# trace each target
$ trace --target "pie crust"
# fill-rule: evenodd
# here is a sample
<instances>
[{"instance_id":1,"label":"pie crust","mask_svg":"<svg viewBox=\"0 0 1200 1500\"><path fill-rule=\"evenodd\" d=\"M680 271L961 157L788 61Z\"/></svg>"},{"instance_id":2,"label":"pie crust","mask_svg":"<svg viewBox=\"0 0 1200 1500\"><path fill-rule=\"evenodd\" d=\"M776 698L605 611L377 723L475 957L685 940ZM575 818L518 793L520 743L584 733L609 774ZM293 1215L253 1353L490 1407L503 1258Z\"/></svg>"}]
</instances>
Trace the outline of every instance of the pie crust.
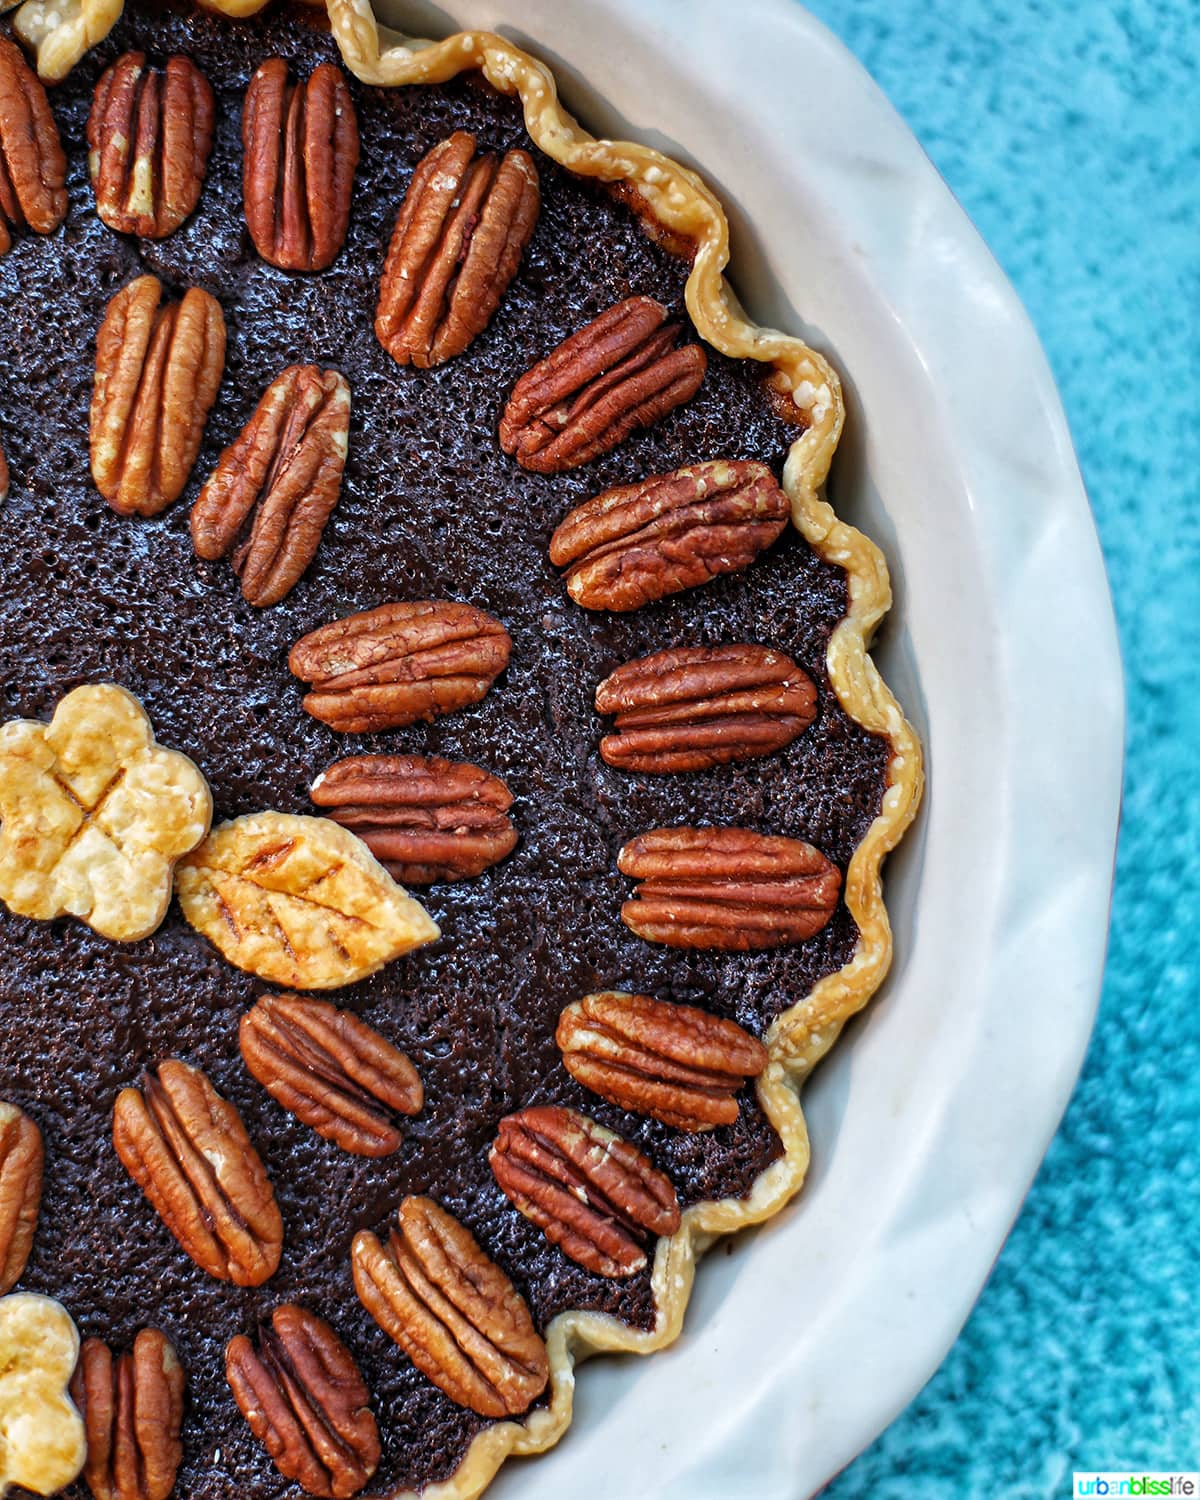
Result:
<instances>
[{"instance_id":1,"label":"pie crust","mask_svg":"<svg viewBox=\"0 0 1200 1500\"><path fill-rule=\"evenodd\" d=\"M480 1431L451 1478L423 1489L424 1500L467 1500L482 1493L508 1455L541 1453L556 1443L571 1423L575 1364L595 1353L616 1351L646 1354L672 1343L681 1330L697 1259L718 1237L760 1222L779 1212L804 1183L810 1152L799 1095L806 1077L835 1043L845 1022L868 1002L889 969L893 939L881 889L881 864L915 817L923 786L922 752L915 734L867 651L892 598L887 564L874 542L838 518L821 493L845 420L840 380L826 360L800 339L750 322L723 276L730 257L727 219L717 198L695 173L643 144L593 139L560 105L554 77L547 66L493 32L464 31L437 42L413 38L379 24L368 0L323 0L346 67L363 83L388 87L442 82L475 69L499 92L520 97L529 136L544 153L575 174L623 186L636 209L669 236L685 239L696 248L685 292L688 313L702 338L728 356L770 364L772 389L793 405L804 429L792 444L782 473L793 522L820 559L846 570L849 609L828 640L828 676L844 712L889 745L887 783L881 807L845 872L844 900L860 932L853 958L775 1020L764 1038L772 1060L756 1086L761 1108L783 1143L784 1154L759 1175L748 1198L695 1203L684 1212L680 1230L658 1242L652 1285L658 1316L654 1328L640 1332L603 1313L570 1310L555 1317L545 1332L551 1370L551 1400L519 1421L501 1421ZM88 49L103 39L120 17L124 0L25 0L15 18L15 32L36 51L38 72L47 82L63 78ZM268 0L203 0L207 8L237 19L260 11ZM390 1500L416 1495L399 1489Z\"/></svg>"}]
</instances>

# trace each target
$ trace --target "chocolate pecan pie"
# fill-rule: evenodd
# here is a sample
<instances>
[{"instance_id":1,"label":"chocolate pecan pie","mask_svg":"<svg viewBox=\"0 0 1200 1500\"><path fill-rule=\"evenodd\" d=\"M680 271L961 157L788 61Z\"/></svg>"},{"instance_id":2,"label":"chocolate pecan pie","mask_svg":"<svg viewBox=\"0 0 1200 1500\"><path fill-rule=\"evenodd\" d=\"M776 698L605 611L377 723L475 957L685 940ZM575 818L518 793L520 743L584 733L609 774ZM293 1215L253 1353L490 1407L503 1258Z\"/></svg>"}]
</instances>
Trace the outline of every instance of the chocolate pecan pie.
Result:
<instances>
[{"instance_id":1,"label":"chocolate pecan pie","mask_svg":"<svg viewBox=\"0 0 1200 1500\"><path fill-rule=\"evenodd\" d=\"M479 1494L508 1454L544 1451L570 1425L574 1360L594 1348L650 1352L679 1336L699 1248L779 1211L801 1187L809 1158L799 1087L882 980L892 951L879 867L913 817L921 788L920 747L865 653L891 598L883 558L821 498L844 418L836 373L800 340L750 324L726 288L727 222L700 179L643 145L597 141L562 111L545 65L487 32L423 44L379 28L367 0L270 6L251 0L24 0L0 29L0 704L0 1306L0 1425L24 1435L0 1452L0 1486L137 1500Z\"/></svg>"}]
</instances>

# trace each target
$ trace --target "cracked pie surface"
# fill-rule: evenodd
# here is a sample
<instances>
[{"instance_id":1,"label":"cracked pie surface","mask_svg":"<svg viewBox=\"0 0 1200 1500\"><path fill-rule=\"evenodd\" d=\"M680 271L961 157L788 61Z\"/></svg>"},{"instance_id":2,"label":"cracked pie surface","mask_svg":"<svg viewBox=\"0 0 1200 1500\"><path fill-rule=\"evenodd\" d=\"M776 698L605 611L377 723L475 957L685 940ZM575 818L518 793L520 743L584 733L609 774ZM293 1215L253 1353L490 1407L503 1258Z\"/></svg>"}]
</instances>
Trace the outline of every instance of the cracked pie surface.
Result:
<instances>
[{"instance_id":1,"label":"cracked pie surface","mask_svg":"<svg viewBox=\"0 0 1200 1500\"><path fill-rule=\"evenodd\" d=\"M598 141L562 110L546 66L488 32L425 43L379 27L367 0L265 5L256 0L25 0L0 20L0 702L0 1337L21 1343L0 1393L0 1419L34 1438L0 1457L0 1483L105 1500L293 1500L299 1496L478 1496L507 1456L549 1448L570 1426L575 1361L587 1351L653 1351L680 1336L697 1256L717 1236L774 1215L802 1186L810 1152L798 1098L803 1080L882 981L892 950L879 867L916 812L921 751L866 649L891 600L884 560L822 497L844 418L837 373L802 341L750 323L724 280L729 241L722 208L697 176L638 144Z\"/></svg>"}]
</instances>

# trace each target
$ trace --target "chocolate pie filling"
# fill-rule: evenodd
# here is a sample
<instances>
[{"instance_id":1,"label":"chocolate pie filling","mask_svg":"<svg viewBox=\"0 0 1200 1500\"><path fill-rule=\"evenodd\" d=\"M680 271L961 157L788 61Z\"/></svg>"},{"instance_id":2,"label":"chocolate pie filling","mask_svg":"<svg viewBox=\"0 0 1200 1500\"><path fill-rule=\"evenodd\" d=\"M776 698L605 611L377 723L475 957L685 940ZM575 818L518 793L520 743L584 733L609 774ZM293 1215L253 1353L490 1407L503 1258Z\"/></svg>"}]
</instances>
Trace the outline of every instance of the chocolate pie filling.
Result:
<instances>
[{"instance_id":1,"label":"chocolate pie filling","mask_svg":"<svg viewBox=\"0 0 1200 1500\"><path fill-rule=\"evenodd\" d=\"M46 1134L47 1167L40 1226L22 1288L60 1297L87 1334L127 1348L139 1326L155 1324L175 1343L189 1379L179 1496L252 1500L293 1494L237 1412L223 1377L224 1345L290 1299L328 1318L357 1356L372 1391L385 1453L369 1494L448 1476L483 1423L420 1376L360 1307L351 1284L348 1247L358 1227L384 1228L404 1193L430 1193L465 1222L527 1297L540 1328L565 1307L601 1309L642 1328L654 1321L649 1275L607 1282L572 1264L502 1198L486 1162L500 1116L529 1102L566 1102L625 1134L672 1176L683 1202L745 1193L781 1147L747 1089L736 1126L689 1136L614 1109L582 1090L561 1067L553 1031L562 1006L597 988L620 988L704 1006L756 1032L850 958L857 933L844 907L820 935L798 947L735 957L668 950L635 939L617 916L630 884L616 871L615 852L632 835L663 824L727 823L807 838L844 868L880 805L888 750L841 711L824 672L827 638L846 610L845 578L790 532L748 571L622 617L577 608L547 560L547 538L568 509L603 487L711 457L761 458L779 471L794 430L775 416L756 369L709 352L708 374L696 399L600 460L559 478L527 474L501 452L495 430L505 396L531 361L619 298L646 292L681 313L686 264L653 245L630 212L601 188L567 175L530 146L517 104L468 79L433 88L377 90L351 82L363 143L348 241L329 271L311 277L275 271L256 256L242 218L240 101L253 67L279 52L302 74L337 52L330 36L286 7L239 25L182 7L130 2L119 26L50 96L70 160L70 216L52 239L24 236L0 262L0 425L12 472L12 494L0 513L0 707L3 717L48 717L65 691L82 682L116 680L143 700L162 743L190 754L211 781L218 819L265 808L309 813L308 784L336 758L361 751L430 752L477 762L508 782L521 838L515 854L477 879L424 893L442 940L335 997L409 1052L425 1083L426 1104L396 1155L376 1162L348 1156L285 1113L248 1074L239 1056L236 1021L265 986L232 968L172 910L153 938L121 948L68 919L44 925L0 914L0 1095L26 1108ZM429 373L398 368L376 343L372 324L385 245L414 164L437 140L462 127L489 149L531 148L542 180L543 212L519 273L490 326L464 355ZM230 331L225 377L185 499L151 522L118 517L89 482L87 431L96 331L110 295L145 270L175 291L194 282L220 299ZM197 562L187 531L195 491L282 367L303 360L340 369L353 389L352 438L342 497L310 571L282 604L259 612L245 604L229 564ZM209 1278L186 1258L118 1163L110 1139L116 1090L168 1055L200 1065L240 1110L274 1181L286 1228L283 1265L266 1287L242 1291ZM597 755L596 683L623 661L674 644L746 640L779 645L820 687L817 721L780 755L703 774L651 777L610 770ZM369 738L340 737L304 714L284 660L293 641L320 623L390 599L464 598L498 615L513 635L512 663L485 701L433 724ZM116 235L97 220L86 175L85 121L102 67L128 48L189 54L211 79L219 103L216 141L199 209L178 233L157 244Z\"/></svg>"}]
</instances>

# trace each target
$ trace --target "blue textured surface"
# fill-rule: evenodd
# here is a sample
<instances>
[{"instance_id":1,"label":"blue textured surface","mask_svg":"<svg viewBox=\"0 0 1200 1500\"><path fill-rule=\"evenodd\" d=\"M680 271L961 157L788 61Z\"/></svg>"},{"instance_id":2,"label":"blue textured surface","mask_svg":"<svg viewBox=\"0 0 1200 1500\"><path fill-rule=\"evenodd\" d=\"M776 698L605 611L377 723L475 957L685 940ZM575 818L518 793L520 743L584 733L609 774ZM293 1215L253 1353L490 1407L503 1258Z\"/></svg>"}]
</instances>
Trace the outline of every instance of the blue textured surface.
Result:
<instances>
[{"instance_id":1,"label":"blue textured surface","mask_svg":"<svg viewBox=\"0 0 1200 1500\"><path fill-rule=\"evenodd\" d=\"M1085 1069L1058 1136L979 1304L942 1370L887 1432L825 1491L825 1500L1069 1496L1073 1468L1200 1468L1200 815L1200 33L1200 3L1185 0L809 0L809 7L850 45L907 120L1014 282L1042 335L1063 396L1104 546L1122 636L1129 700L1128 767L1109 960L1100 1017Z\"/></svg>"}]
</instances>

